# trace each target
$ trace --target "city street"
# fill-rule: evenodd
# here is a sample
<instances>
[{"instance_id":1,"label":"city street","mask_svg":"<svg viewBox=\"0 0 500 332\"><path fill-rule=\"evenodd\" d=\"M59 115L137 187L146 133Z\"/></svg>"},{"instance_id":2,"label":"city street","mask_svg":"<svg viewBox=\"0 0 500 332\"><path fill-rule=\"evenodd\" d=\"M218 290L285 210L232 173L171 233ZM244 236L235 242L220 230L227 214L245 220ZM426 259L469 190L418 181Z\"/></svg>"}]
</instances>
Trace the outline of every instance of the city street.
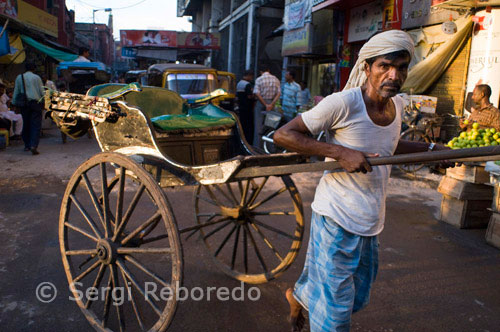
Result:
<instances>
[{"instance_id":1,"label":"city street","mask_svg":"<svg viewBox=\"0 0 500 332\"><path fill-rule=\"evenodd\" d=\"M380 263L378 277L373 289L370 305L353 318L352 331L378 332L387 331L485 331L496 332L500 324L500 251L486 244L484 238L485 230L460 230L437 221L441 196L435 189L436 181L414 181L398 176L391 178L387 203L386 227L380 237ZM59 251L58 228L59 209L67 181L78 165L99 151L96 141L85 137L77 141L68 140L67 144L62 145L56 128L45 130L40 145L40 155L34 156L22 151L22 145L18 141L0 153L0 278L0 326L7 331L93 331L76 304L68 299L70 294ZM185 301L180 304L169 331L289 331L286 319L288 307L284 297L285 290L293 284L300 274L306 253L308 229L298 258L289 270L276 280L258 286L261 296L257 301ZM195 236L186 241L183 234L184 265L184 287L239 287L240 283L228 277L218 270L202 242ZM180 228L193 224L193 187L166 190ZM299 174L292 176L304 200L306 226L309 226L311 201L320 174ZM41 282L49 282L55 285L58 291L56 299L50 303L41 303L34 292Z\"/></svg>"}]
</instances>

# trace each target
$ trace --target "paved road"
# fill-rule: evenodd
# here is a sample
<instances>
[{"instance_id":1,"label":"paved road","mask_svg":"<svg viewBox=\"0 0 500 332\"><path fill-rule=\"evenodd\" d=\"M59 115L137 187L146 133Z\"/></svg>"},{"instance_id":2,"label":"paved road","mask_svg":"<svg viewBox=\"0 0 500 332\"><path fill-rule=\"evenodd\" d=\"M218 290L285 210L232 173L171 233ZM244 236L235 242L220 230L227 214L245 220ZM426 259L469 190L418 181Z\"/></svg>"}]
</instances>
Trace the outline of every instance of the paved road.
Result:
<instances>
[{"instance_id":1,"label":"paved road","mask_svg":"<svg viewBox=\"0 0 500 332\"><path fill-rule=\"evenodd\" d=\"M500 331L500 251L487 245L484 240L484 230L459 230L435 220L441 196L424 184L400 179L392 179L389 191L386 228L380 237L380 267L369 307L354 316L352 331L452 331ZM58 232L58 214L67 176L57 171L58 177L46 175L33 177L19 176L0 177L0 330L16 331L92 331L75 303L68 300L69 292L59 253ZM286 319L287 307L282 294L299 276L305 254L305 243L297 259L289 270L277 280L258 286L262 294L258 301L187 301L180 304L170 331L287 331ZM184 242L184 274L186 287L238 287L239 283L227 277L217 269L202 243L194 238ZM48 146L70 152L77 146L95 144L90 142L72 142L60 148L56 135L45 140L46 146L41 148L42 155L28 158L15 149L0 153L0 162L15 159L36 162L38 157L44 158L43 165L50 165L49 154L56 153ZM167 191L180 227L192 224L192 187ZM304 201L307 225L310 217L310 204L318 174L311 176L294 176ZM45 281L53 283L59 290L56 300L48 304L41 303L34 295L38 284ZM57 167L57 158L52 158L53 168ZM95 147L91 147L84 151L94 152ZM304 244L308 239L307 230Z\"/></svg>"}]
</instances>

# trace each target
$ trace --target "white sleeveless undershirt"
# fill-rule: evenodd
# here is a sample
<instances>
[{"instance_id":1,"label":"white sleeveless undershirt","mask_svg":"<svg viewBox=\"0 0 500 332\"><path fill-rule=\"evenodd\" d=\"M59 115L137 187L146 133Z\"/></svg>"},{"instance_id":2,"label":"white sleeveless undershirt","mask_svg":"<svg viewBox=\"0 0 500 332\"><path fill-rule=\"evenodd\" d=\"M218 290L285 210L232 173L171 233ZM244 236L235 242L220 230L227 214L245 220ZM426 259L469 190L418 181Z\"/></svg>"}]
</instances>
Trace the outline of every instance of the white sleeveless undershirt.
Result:
<instances>
[{"instance_id":1,"label":"white sleeveless undershirt","mask_svg":"<svg viewBox=\"0 0 500 332\"><path fill-rule=\"evenodd\" d=\"M372 121L367 112L360 88L354 88L327 96L315 107L301 116L306 126L313 135L323 131L327 132L327 142L336 144L368 153L377 153L381 156L392 156L398 144L401 127L401 117L403 110L403 99L397 96L392 98L396 109L396 116L392 123L386 126L377 125ZM325 172L317 187L314 200L311 206L315 212L329 217L349 232L364 236L371 236L379 234L384 226L386 193L386 189L391 169L390 165L373 167L373 172L365 174L361 173L349 173L345 171Z\"/></svg>"}]
</instances>

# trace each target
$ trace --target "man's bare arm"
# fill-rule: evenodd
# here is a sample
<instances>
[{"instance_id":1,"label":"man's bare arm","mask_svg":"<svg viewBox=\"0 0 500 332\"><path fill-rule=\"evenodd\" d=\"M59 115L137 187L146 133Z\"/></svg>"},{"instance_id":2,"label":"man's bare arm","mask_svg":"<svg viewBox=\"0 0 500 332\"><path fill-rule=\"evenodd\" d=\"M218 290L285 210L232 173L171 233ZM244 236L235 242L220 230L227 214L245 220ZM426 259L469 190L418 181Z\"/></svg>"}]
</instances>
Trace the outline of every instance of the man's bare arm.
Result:
<instances>
[{"instance_id":1,"label":"man's bare arm","mask_svg":"<svg viewBox=\"0 0 500 332\"><path fill-rule=\"evenodd\" d=\"M276 131L273 138L275 143L289 150L297 152L301 154L322 156L332 158L338 161L347 172L356 172L360 171L364 173L372 171L371 167L367 162L366 157L375 157L379 155L375 154L366 154L362 152L344 147L339 145L320 142L308 136L310 134L301 117L300 115Z\"/></svg>"},{"instance_id":2,"label":"man's bare arm","mask_svg":"<svg viewBox=\"0 0 500 332\"><path fill-rule=\"evenodd\" d=\"M272 110L274 107L276 103L281 95L281 93L279 90L277 94L274 98L271 103L271 104L268 105L269 107L270 108L266 110Z\"/></svg>"},{"instance_id":3,"label":"man's bare arm","mask_svg":"<svg viewBox=\"0 0 500 332\"><path fill-rule=\"evenodd\" d=\"M266 106L266 104L264 100L260 94L261 93L255 93L255 95L260 102L265 106Z\"/></svg>"}]
</instances>

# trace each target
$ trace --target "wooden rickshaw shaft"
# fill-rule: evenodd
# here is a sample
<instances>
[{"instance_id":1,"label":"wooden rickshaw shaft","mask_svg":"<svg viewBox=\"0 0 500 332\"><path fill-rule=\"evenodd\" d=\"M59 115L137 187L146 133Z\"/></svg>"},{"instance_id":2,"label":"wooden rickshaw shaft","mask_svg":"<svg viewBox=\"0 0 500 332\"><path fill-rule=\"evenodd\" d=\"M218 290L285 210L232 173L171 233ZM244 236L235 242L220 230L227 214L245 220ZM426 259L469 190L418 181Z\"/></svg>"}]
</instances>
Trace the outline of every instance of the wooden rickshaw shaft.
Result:
<instances>
[{"instance_id":1,"label":"wooden rickshaw shaft","mask_svg":"<svg viewBox=\"0 0 500 332\"><path fill-rule=\"evenodd\" d=\"M456 162L477 162L500 159L500 146L490 146L485 147L451 150L446 150L405 154L386 157L367 158L368 163L373 166L405 164L414 164L438 162L446 160ZM254 166L243 168L233 176L234 179L238 179L263 176L280 175L305 172L328 171L343 169L338 161L327 161L325 162L299 163L268 166Z\"/></svg>"}]
</instances>

